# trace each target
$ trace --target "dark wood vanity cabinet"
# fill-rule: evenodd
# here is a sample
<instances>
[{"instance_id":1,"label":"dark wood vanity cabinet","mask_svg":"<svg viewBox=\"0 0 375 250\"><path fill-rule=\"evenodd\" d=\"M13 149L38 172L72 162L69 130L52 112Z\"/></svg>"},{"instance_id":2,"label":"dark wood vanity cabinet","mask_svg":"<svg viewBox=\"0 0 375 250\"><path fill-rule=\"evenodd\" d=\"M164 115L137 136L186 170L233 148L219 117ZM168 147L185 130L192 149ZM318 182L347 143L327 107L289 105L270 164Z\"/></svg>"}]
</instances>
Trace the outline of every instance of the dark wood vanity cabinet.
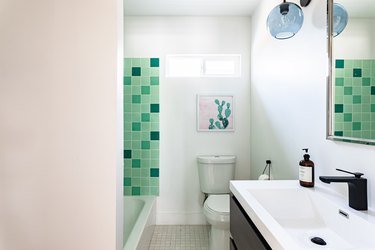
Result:
<instances>
[{"instance_id":1,"label":"dark wood vanity cabinet","mask_svg":"<svg viewBox=\"0 0 375 250\"><path fill-rule=\"evenodd\" d=\"M233 194L232 193L230 201L230 231L231 235L230 244L230 250L272 250L264 238L249 217Z\"/></svg>"}]
</instances>

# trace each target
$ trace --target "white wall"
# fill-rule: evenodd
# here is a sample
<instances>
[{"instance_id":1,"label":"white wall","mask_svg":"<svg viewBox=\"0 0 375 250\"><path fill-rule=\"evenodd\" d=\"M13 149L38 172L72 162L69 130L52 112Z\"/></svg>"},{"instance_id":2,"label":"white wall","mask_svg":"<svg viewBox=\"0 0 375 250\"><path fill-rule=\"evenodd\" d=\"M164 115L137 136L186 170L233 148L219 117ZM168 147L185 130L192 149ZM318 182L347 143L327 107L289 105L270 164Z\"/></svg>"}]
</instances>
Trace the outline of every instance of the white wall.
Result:
<instances>
[{"instance_id":1,"label":"white wall","mask_svg":"<svg viewBox=\"0 0 375 250\"><path fill-rule=\"evenodd\" d=\"M238 158L236 173L236 179L246 179L250 178L249 134L250 116L249 112L250 100L250 18L246 17L125 17L125 57L159 57L161 61L160 94L160 131L161 135L160 148L160 195L157 200L157 224L189 224L204 223L204 218L201 211L202 199L200 191L197 169L196 156L204 154L235 154ZM165 78L164 69L166 54L179 54L183 53L229 53L242 55L242 78ZM196 95L203 93L229 93L235 95L235 132L217 133L205 133L196 131Z\"/></svg>"},{"instance_id":2,"label":"white wall","mask_svg":"<svg viewBox=\"0 0 375 250\"><path fill-rule=\"evenodd\" d=\"M345 29L341 34L334 38L333 42L334 46L334 57L340 59L375 59L375 27L375 19L367 18L350 18L348 23Z\"/></svg>"},{"instance_id":3,"label":"white wall","mask_svg":"<svg viewBox=\"0 0 375 250\"><path fill-rule=\"evenodd\" d=\"M280 2L272 0L262 2L252 19L252 39L251 110L251 177L256 178L262 170L267 158L271 158L275 179L298 179L298 164L303 155L302 148L306 147L310 148L311 158L315 162L316 182L320 183L317 176L339 174L334 168L342 168L351 171L362 171L368 179L369 199L369 204L375 208L375 165L375 147L334 141L326 140L326 61L326 0L311 1L310 7L304 8L305 18L303 27L295 37L289 40L279 41L271 37L267 32L265 22L269 11ZM347 184L330 184L330 187L336 189L346 196L347 190Z\"/></svg>"},{"instance_id":4,"label":"white wall","mask_svg":"<svg viewBox=\"0 0 375 250\"><path fill-rule=\"evenodd\" d=\"M0 249L12 250L77 249L103 250L122 249L122 222L121 218L122 198L121 131L122 127L121 104L122 88L122 1L114 0L99 0L95 1L81 0L40 0L36 1L20 0L3 0L0 4L0 33L0 201Z\"/></svg>"}]
</instances>

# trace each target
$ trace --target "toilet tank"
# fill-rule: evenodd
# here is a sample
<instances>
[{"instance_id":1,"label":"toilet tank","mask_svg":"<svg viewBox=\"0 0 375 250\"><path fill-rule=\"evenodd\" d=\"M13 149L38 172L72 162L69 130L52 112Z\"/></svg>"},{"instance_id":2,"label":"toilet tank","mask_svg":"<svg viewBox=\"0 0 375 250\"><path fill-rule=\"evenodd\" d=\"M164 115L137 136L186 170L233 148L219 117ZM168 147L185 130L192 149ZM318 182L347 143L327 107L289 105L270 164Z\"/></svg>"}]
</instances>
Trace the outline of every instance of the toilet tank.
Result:
<instances>
[{"instance_id":1,"label":"toilet tank","mask_svg":"<svg viewBox=\"0 0 375 250\"><path fill-rule=\"evenodd\" d=\"M198 156L197 159L200 185L202 193L211 194L225 194L230 193L229 186L229 181L234 179L234 173L236 158L235 156Z\"/></svg>"}]
</instances>

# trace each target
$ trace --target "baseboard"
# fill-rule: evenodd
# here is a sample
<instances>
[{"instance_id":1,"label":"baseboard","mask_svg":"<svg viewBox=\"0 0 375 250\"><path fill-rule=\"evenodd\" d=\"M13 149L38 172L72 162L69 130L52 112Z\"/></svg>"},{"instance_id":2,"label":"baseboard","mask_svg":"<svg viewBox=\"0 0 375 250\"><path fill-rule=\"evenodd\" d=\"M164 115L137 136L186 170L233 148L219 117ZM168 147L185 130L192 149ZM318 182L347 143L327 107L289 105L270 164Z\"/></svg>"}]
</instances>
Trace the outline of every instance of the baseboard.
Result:
<instances>
[{"instance_id":1,"label":"baseboard","mask_svg":"<svg viewBox=\"0 0 375 250\"><path fill-rule=\"evenodd\" d=\"M156 224L159 225L203 225L207 224L205 217L202 212L184 212L186 213L180 212L157 212L156 219Z\"/></svg>"}]
</instances>

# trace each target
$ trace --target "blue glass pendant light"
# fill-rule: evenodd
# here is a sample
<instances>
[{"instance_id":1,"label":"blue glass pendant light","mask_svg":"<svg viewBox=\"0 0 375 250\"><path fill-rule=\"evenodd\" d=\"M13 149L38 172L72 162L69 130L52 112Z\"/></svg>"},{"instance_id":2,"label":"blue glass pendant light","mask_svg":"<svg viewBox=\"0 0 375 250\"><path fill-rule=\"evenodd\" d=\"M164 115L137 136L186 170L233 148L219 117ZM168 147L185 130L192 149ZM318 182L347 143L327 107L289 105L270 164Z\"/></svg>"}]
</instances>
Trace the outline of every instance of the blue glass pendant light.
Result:
<instances>
[{"instance_id":1,"label":"blue glass pendant light","mask_svg":"<svg viewBox=\"0 0 375 250\"><path fill-rule=\"evenodd\" d=\"M345 28L347 24L348 20L348 14L345 8L341 5L337 3L334 3L333 6L333 36L335 37L339 35Z\"/></svg>"},{"instance_id":2,"label":"blue glass pendant light","mask_svg":"<svg viewBox=\"0 0 375 250\"><path fill-rule=\"evenodd\" d=\"M284 1L279 5L272 9L272 10L268 16L267 21L267 25L268 29L272 36L278 39L287 39L292 37L301 29L303 22L304 18L302 10L299 6L293 3ZM310 2L312 0L300 0L301 7L306 7Z\"/></svg>"}]
</instances>

